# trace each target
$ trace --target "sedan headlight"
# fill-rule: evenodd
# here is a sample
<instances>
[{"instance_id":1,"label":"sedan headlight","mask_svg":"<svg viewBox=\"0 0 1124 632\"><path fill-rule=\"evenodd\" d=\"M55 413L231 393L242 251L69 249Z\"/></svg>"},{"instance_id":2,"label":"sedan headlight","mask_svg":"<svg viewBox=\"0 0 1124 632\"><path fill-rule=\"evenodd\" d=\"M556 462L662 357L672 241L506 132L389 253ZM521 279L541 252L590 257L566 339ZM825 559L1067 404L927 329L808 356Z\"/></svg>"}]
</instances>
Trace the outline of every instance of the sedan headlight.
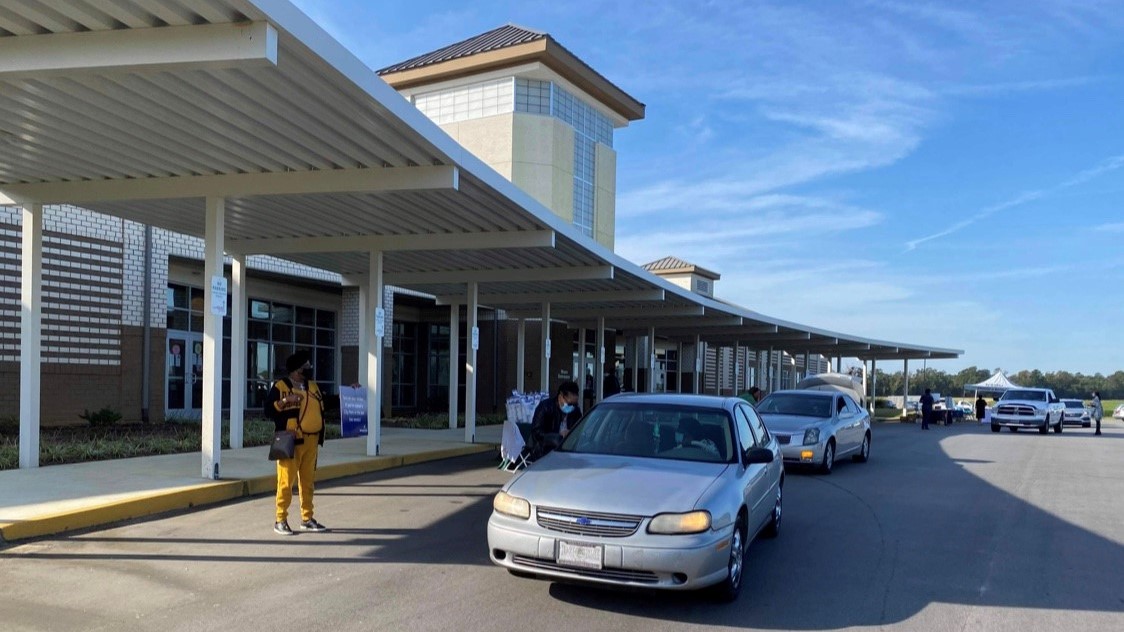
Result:
<instances>
[{"instance_id":1,"label":"sedan headlight","mask_svg":"<svg viewBox=\"0 0 1124 632\"><path fill-rule=\"evenodd\" d=\"M703 532L709 530L711 525L711 514L707 511L694 511L689 513L671 514L659 514L652 519L648 526L648 532L655 534L690 534Z\"/></svg>"},{"instance_id":2,"label":"sedan headlight","mask_svg":"<svg viewBox=\"0 0 1124 632\"><path fill-rule=\"evenodd\" d=\"M493 502L493 507L496 512L506 515L523 519L529 519L530 515L530 503L526 500L509 494L503 491L499 491L496 495Z\"/></svg>"},{"instance_id":3,"label":"sedan headlight","mask_svg":"<svg viewBox=\"0 0 1124 632\"><path fill-rule=\"evenodd\" d=\"M819 442L820 438L820 432L819 428L810 428L805 431L803 442L803 445L813 445Z\"/></svg>"}]
</instances>

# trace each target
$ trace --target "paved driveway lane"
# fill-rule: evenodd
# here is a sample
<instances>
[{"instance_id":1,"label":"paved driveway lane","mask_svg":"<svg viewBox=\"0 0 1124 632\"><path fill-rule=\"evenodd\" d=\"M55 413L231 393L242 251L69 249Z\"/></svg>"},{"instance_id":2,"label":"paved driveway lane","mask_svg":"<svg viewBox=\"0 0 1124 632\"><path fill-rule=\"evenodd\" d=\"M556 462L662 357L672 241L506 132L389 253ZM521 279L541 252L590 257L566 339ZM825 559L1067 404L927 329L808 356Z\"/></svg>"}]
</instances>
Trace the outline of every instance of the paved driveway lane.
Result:
<instances>
[{"instance_id":1,"label":"paved driveway lane","mask_svg":"<svg viewBox=\"0 0 1124 632\"><path fill-rule=\"evenodd\" d=\"M1124 630L1124 490L1118 470L1124 435L1118 428L1098 439L1069 429L1062 435L997 434L968 425L922 433L914 426L878 426L870 463L841 462L831 477L790 472L786 484L785 521L780 539L757 541L749 550L745 592L735 605L715 605L693 595L620 592L515 578L487 562L485 525L493 492L509 477L485 454L347 479L321 488L316 513L334 532L282 538L271 533L272 498L259 498L175 516L14 547L1 553L0 629L13 631L126 630L190 631L273 628L333 630L491 630L510 627L550 630L671 630L700 629L823 630L850 628L969 631Z\"/></svg>"}]
</instances>

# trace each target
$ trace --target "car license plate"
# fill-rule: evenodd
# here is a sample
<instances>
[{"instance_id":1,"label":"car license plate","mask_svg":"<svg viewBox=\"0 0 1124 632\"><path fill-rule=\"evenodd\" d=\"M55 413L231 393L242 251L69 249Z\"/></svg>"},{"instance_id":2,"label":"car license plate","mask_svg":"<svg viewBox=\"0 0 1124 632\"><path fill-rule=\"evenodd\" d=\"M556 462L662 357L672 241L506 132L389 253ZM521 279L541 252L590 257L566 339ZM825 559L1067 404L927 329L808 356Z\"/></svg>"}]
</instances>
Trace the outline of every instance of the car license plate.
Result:
<instances>
[{"instance_id":1,"label":"car license plate","mask_svg":"<svg viewBox=\"0 0 1124 632\"><path fill-rule=\"evenodd\" d=\"M603 564L603 555L602 546L594 545L580 544L558 541L557 563L563 565L601 570Z\"/></svg>"}]
</instances>

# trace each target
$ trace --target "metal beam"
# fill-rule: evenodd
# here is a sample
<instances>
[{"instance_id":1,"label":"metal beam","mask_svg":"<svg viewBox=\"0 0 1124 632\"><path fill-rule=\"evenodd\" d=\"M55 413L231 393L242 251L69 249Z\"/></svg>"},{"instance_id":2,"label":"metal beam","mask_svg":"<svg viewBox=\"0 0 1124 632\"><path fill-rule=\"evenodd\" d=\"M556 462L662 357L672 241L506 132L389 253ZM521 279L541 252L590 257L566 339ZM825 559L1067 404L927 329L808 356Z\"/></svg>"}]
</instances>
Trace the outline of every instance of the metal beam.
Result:
<instances>
[{"instance_id":1,"label":"metal beam","mask_svg":"<svg viewBox=\"0 0 1124 632\"><path fill-rule=\"evenodd\" d=\"M665 300L665 290L622 290L620 291L606 291L551 293L519 293L505 294L499 293L481 294L479 299L481 304L486 305L540 304L545 301L555 304L605 302L657 302ZM436 299L436 305L451 305L464 300L464 296L454 295L439 295Z\"/></svg>"},{"instance_id":2,"label":"metal beam","mask_svg":"<svg viewBox=\"0 0 1124 632\"><path fill-rule=\"evenodd\" d=\"M709 323L720 323L719 319L706 320L708 335L728 335L732 339L738 337L748 339L757 334L769 334L778 332L778 327L774 325L752 325L732 326L723 324L713 325ZM684 341L691 341L698 328L694 327L685 328L667 327L660 332L669 338L683 337ZM742 321L739 316L737 320Z\"/></svg>"},{"instance_id":3,"label":"metal beam","mask_svg":"<svg viewBox=\"0 0 1124 632\"><path fill-rule=\"evenodd\" d=\"M605 316L609 321L619 321L619 319L637 319L636 326L645 326L648 318L677 317L698 317L703 316L704 310L702 306L688 305L671 306L605 309L572 309L558 308L552 309L552 314L555 318L564 319L568 318L589 319Z\"/></svg>"},{"instance_id":4,"label":"metal beam","mask_svg":"<svg viewBox=\"0 0 1124 632\"><path fill-rule=\"evenodd\" d=\"M266 22L247 22L239 24L209 24L137 29L104 30L9 37L0 40L0 81L89 74L153 72L277 66L278 38L276 29Z\"/></svg>"},{"instance_id":5,"label":"metal beam","mask_svg":"<svg viewBox=\"0 0 1124 632\"><path fill-rule=\"evenodd\" d=\"M613 266L577 266L556 268L524 268L438 271L432 272L403 272L386 274L386 283L401 286L475 282L482 283L505 283L531 281L611 280L615 274Z\"/></svg>"},{"instance_id":6,"label":"metal beam","mask_svg":"<svg viewBox=\"0 0 1124 632\"><path fill-rule=\"evenodd\" d=\"M220 197L233 198L266 195L328 194L335 193L373 193L428 190L457 190L459 186L459 170L453 166L420 166L416 167L392 167L214 175L3 185L4 193L17 200L32 200L48 204L188 198L199 197Z\"/></svg>"},{"instance_id":7,"label":"metal beam","mask_svg":"<svg viewBox=\"0 0 1124 632\"><path fill-rule=\"evenodd\" d=\"M281 255L290 253L337 252L360 252L374 250L385 252L409 251L465 250L543 248L554 248L556 235L553 230L476 233L450 233L395 235L360 235L284 238L260 238L231 240L228 245L229 250L246 254L260 254ZM457 298L462 305L465 300L464 295Z\"/></svg>"}]
</instances>

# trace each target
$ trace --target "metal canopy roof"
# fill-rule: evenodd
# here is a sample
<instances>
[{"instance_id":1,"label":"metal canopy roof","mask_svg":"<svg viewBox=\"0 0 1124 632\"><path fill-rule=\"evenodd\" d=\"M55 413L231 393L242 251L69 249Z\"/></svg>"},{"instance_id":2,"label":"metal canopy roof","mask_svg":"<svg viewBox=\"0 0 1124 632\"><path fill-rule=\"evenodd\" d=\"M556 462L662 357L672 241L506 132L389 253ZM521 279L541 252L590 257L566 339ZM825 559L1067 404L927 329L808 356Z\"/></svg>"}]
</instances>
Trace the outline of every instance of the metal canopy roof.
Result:
<instances>
[{"instance_id":1,"label":"metal canopy roof","mask_svg":"<svg viewBox=\"0 0 1124 632\"><path fill-rule=\"evenodd\" d=\"M201 238L205 231L205 196L226 198L226 250L246 254L270 254L351 277L367 274L370 250L383 250L387 283L455 302L469 280L478 280L482 304L536 315L538 302L551 301L553 317L584 325L603 315L614 328L641 329L656 325L665 337L702 335L707 341L865 358L954 358L961 351L870 340L786 322L689 292L625 260L586 237L462 148L300 11L286 0L31 0L7 5L0 13L0 191L18 202L68 203Z\"/></svg>"}]
</instances>

